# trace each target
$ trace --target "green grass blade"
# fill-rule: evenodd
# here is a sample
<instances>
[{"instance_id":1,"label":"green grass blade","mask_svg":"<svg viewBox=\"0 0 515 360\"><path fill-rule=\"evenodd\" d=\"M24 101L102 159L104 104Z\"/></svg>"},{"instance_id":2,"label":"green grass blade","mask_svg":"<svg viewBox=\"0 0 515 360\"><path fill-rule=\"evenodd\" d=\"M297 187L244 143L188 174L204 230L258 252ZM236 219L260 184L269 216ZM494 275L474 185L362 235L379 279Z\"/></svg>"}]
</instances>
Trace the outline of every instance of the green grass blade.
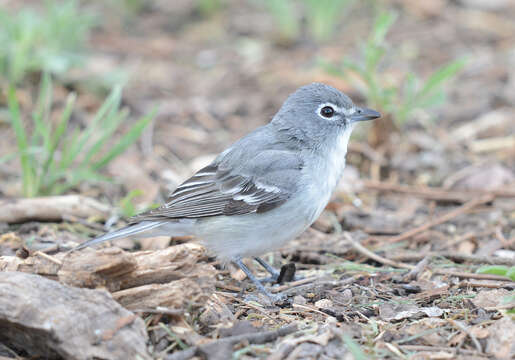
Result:
<instances>
[{"instance_id":1,"label":"green grass blade","mask_svg":"<svg viewBox=\"0 0 515 360\"><path fill-rule=\"evenodd\" d=\"M139 196L143 195L143 191L139 189L135 189L135 190L130 191L125 197L121 199L119 205L121 212L124 217L128 218L132 217L138 213L137 208L133 203L133 199Z\"/></svg>"},{"instance_id":2,"label":"green grass blade","mask_svg":"<svg viewBox=\"0 0 515 360\"><path fill-rule=\"evenodd\" d=\"M293 40L299 35L300 31L300 22L297 16L295 9L295 5L293 1L289 0L266 0L265 4L270 13L272 14L276 21L279 27L279 31L282 36L287 40Z\"/></svg>"},{"instance_id":3,"label":"green grass blade","mask_svg":"<svg viewBox=\"0 0 515 360\"><path fill-rule=\"evenodd\" d=\"M35 115L33 115L34 120L40 122L41 132L44 141L43 145L48 152L50 147L51 127L51 120L50 115L53 95L51 78L49 74L45 72L42 76L40 87L38 95L38 99L36 107Z\"/></svg>"},{"instance_id":4,"label":"green grass blade","mask_svg":"<svg viewBox=\"0 0 515 360\"><path fill-rule=\"evenodd\" d=\"M389 30L396 20L398 16L392 12L381 12L375 21L371 37L369 41L374 44L382 44Z\"/></svg>"},{"instance_id":5,"label":"green grass blade","mask_svg":"<svg viewBox=\"0 0 515 360\"><path fill-rule=\"evenodd\" d=\"M71 116L76 97L76 94L70 94L67 98L66 102L66 106L61 114L60 119L50 141L50 145L48 150L48 154L43 166L41 178L45 178L46 177L50 168L55 168L54 160L54 156L57 149L65 134L68 127L69 120Z\"/></svg>"},{"instance_id":6,"label":"green grass blade","mask_svg":"<svg viewBox=\"0 0 515 360\"><path fill-rule=\"evenodd\" d=\"M34 191L35 175L31 166L30 157L28 153L28 148L27 135L21 119L18 101L17 102L15 88L11 85L8 90L8 104L11 122L11 124L16 136L22 170L23 192L24 196L30 197L35 195Z\"/></svg>"},{"instance_id":7,"label":"green grass blade","mask_svg":"<svg viewBox=\"0 0 515 360\"><path fill-rule=\"evenodd\" d=\"M495 275L506 276L507 273L509 269L507 266L501 265L491 265L487 266L483 266L477 269L475 273L484 274L491 274Z\"/></svg>"},{"instance_id":8,"label":"green grass blade","mask_svg":"<svg viewBox=\"0 0 515 360\"><path fill-rule=\"evenodd\" d=\"M356 342L352 340L352 338L347 335L343 335L343 341L345 344L347 348L352 355L355 360L368 360L369 358L363 351L360 347Z\"/></svg>"},{"instance_id":9,"label":"green grass blade","mask_svg":"<svg viewBox=\"0 0 515 360\"><path fill-rule=\"evenodd\" d=\"M121 111L111 118L108 123L106 127L103 128L103 132L101 137L91 146L82 161L83 165L90 163L91 160L94 155L100 152L101 149L105 143L113 134L119 126L122 121L127 117L129 111Z\"/></svg>"},{"instance_id":10,"label":"green grass blade","mask_svg":"<svg viewBox=\"0 0 515 360\"><path fill-rule=\"evenodd\" d=\"M513 266L509 268L505 275L505 276L509 277L512 281L515 281L515 266Z\"/></svg>"},{"instance_id":11,"label":"green grass blade","mask_svg":"<svg viewBox=\"0 0 515 360\"><path fill-rule=\"evenodd\" d=\"M119 141L116 145L112 148L97 162L93 163L92 167L94 170L98 170L102 168L108 164L112 160L123 152L132 144L137 140L145 128L155 116L156 110L153 110L150 114L143 117L137 122L131 128Z\"/></svg>"},{"instance_id":12,"label":"green grass blade","mask_svg":"<svg viewBox=\"0 0 515 360\"><path fill-rule=\"evenodd\" d=\"M0 165L13 159L17 157L18 155L15 153L11 153L9 154L5 154L7 155L0 156Z\"/></svg>"},{"instance_id":13,"label":"green grass blade","mask_svg":"<svg viewBox=\"0 0 515 360\"><path fill-rule=\"evenodd\" d=\"M417 98L422 98L426 96L431 92L437 87L442 85L443 82L449 79L454 76L463 68L466 63L466 59L459 59L444 66L437 70L428 78L419 94L418 94Z\"/></svg>"},{"instance_id":14,"label":"green grass blade","mask_svg":"<svg viewBox=\"0 0 515 360\"><path fill-rule=\"evenodd\" d=\"M88 127L83 131L75 142L70 144L70 147L64 155L63 153L63 158L60 164L60 168L68 168L83 150L84 147L89 140L93 137L99 123L105 115L111 112L111 109L115 108L119 105L121 98L121 88L117 86L111 93L99 109Z\"/></svg>"}]
</instances>

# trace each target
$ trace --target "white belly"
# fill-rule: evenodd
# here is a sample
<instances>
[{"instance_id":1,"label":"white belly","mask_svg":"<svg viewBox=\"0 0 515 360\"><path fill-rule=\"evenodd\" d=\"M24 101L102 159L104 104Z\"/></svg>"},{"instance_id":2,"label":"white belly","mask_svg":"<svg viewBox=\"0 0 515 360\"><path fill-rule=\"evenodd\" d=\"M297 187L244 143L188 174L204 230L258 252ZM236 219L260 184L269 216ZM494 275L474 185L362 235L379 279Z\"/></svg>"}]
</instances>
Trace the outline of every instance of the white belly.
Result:
<instances>
[{"instance_id":1,"label":"white belly","mask_svg":"<svg viewBox=\"0 0 515 360\"><path fill-rule=\"evenodd\" d=\"M313 206L314 202L307 203L306 198L297 197L292 199L278 208L264 213L256 214L257 213L224 217L215 217L198 220L195 227L196 234L205 246L223 260L229 260L235 257L242 257L257 256L281 247L288 241L294 238L304 231L317 218L313 218L318 209Z\"/></svg>"}]
</instances>

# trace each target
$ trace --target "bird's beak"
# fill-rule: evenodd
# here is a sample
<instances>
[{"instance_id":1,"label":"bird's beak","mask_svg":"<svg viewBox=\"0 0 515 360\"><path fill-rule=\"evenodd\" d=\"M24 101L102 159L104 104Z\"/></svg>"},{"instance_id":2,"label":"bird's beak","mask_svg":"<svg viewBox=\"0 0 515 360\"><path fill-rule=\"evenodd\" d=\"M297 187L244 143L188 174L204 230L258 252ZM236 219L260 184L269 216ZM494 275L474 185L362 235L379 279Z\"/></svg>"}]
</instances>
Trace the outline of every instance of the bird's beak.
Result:
<instances>
[{"instance_id":1,"label":"bird's beak","mask_svg":"<svg viewBox=\"0 0 515 360\"><path fill-rule=\"evenodd\" d=\"M350 117L351 122L354 122L372 120L381 117L380 113L374 110L366 108L361 108L357 107L356 110Z\"/></svg>"}]
</instances>

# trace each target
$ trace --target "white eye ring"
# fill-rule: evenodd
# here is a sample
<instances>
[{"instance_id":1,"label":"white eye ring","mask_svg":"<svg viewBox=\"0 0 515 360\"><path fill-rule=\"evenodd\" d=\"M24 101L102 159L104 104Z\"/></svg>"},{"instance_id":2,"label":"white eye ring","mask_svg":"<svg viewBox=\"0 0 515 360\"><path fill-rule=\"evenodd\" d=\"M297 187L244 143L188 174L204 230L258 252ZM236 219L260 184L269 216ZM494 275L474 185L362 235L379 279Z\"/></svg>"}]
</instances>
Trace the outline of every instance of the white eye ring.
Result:
<instances>
[{"instance_id":1,"label":"white eye ring","mask_svg":"<svg viewBox=\"0 0 515 360\"><path fill-rule=\"evenodd\" d=\"M335 117L333 116L336 114L342 114L346 116L350 116L351 115L356 111L354 106L350 108L343 108L336 105L332 103L323 103L318 106L318 107L316 111L316 114L320 117L325 120L330 120ZM323 116L321 110L325 107L331 107L334 111L333 115L329 117Z\"/></svg>"},{"instance_id":2,"label":"white eye ring","mask_svg":"<svg viewBox=\"0 0 515 360\"><path fill-rule=\"evenodd\" d=\"M331 118L333 118L335 114L340 113L342 109L334 104L330 103L324 103L319 105L316 111L317 115L319 116L325 120L331 120ZM329 108L333 110L333 113L328 116L324 115L323 112L324 108Z\"/></svg>"}]
</instances>

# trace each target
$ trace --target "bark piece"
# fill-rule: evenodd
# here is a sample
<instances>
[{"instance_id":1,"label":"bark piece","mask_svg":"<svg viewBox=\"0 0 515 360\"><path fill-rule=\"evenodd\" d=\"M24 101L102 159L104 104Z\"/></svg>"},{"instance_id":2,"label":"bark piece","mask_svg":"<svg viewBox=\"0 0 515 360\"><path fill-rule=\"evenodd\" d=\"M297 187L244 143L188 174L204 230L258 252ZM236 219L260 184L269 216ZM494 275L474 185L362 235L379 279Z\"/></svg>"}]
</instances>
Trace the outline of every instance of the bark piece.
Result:
<instances>
[{"instance_id":1,"label":"bark piece","mask_svg":"<svg viewBox=\"0 0 515 360\"><path fill-rule=\"evenodd\" d=\"M214 290L216 269L212 266L201 262L205 257L205 250L202 246L192 243L186 243L156 251L126 252L118 248L108 248L99 250L89 249L68 254L63 253L52 256L36 252L27 259L6 256L0 258L0 271L18 271L39 274L71 286L93 288L107 288L122 305L132 309L146 309L161 306L183 309L205 303Z\"/></svg>"},{"instance_id":2,"label":"bark piece","mask_svg":"<svg viewBox=\"0 0 515 360\"><path fill-rule=\"evenodd\" d=\"M152 308L160 306L178 309L188 309L190 306L197 307L204 305L214 290L214 280L213 275L214 269L211 265L203 264L197 264L195 271L187 277L166 283L158 284L151 284L139 286L118 291L113 293L113 298L126 308L135 310L145 308Z\"/></svg>"},{"instance_id":3,"label":"bark piece","mask_svg":"<svg viewBox=\"0 0 515 360\"><path fill-rule=\"evenodd\" d=\"M74 252L64 256L62 265L59 269L57 273L59 281L74 286L92 288L105 287L110 291L114 291L119 290L124 277L128 277L130 273L136 269L136 261L133 254L123 251L122 249L113 247L96 251L92 249L87 249L86 251Z\"/></svg>"},{"instance_id":4,"label":"bark piece","mask_svg":"<svg viewBox=\"0 0 515 360\"><path fill-rule=\"evenodd\" d=\"M200 245L193 243L186 243L175 246L172 246L162 250L154 251L143 251L132 253L134 257L136 265L134 270L127 274L122 280L121 289L125 289L147 284L152 283L165 283L187 277L210 276L214 273L214 269L210 266L201 271L199 265L199 261L205 258L205 249Z\"/></svg>"},{"instance_id":5,"label":"bark piece","mask_svg":"<svg viewBox=\"0 0 515 360\"><path fill-rule=\"evenodd\" d=\"M109 207L91 198L79 195L67 195L63 196L54 196L34 198L8 199L0 200L0 222L11 223L20 223L30 221L61 221L64 215L69 215L81 218L86 218L92 216L107 216L109 212Z\"/></svg>"},{"instance_id":6,"label":"bark piece","mask_svg":"<svg viewBox=\"0 0 515 360\"><path fill-rule=\"evenodd\" d=\"M147 335L143 320L121 306L106 291L74 288L64 285L41 276L16 272L0 272L0 341L19 349L23 349L32 355L53 359L62 358L73 360L90 359L113 359L130 358L151 359L146 348Z\"/></svg>"}]
</instances>

